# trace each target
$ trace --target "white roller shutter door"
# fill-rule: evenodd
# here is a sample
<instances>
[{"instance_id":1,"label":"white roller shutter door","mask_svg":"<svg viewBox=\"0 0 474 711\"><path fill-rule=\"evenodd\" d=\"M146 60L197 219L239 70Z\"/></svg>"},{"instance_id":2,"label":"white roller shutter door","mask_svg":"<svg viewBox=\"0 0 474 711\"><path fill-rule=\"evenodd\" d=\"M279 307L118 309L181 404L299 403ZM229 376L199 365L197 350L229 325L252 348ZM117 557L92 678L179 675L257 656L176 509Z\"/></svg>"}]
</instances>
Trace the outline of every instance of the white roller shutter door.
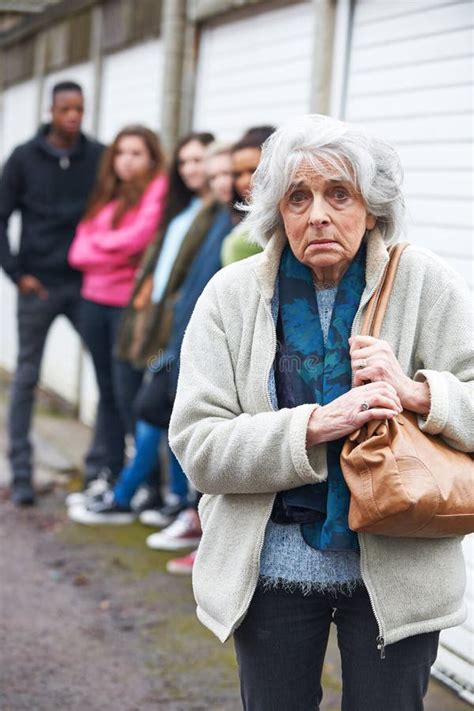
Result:
<instances>
[{"instance_id":1,"label":"white roller shutter door","mask_svg":"<svg viewBox=\"0 0 474 711\"><path fill-rule=\"evenodd\" d=\"M37 128L35 119L38 97L37 83L32 79L13 86L3 92L2 99L1 132L0 142L1 160L2 165L16 146L32 137Z\"/></svg>"},{"instance_id":2,"label":"white roller shutter door","mask_svg":"<svg viewBox=\"0 0 474 711\"><path fill-rule=\"evenodd\" d=\"M32 137L36 130L35 118L37 109L38 95L37 83L33 80L29 80L16 85L3 92L1 108L0 159L2 167L14 148ZM16 312L16 290L9 279L2 270L0 274L0 365L10 371L14 369L17 349ZM19 215L13 215L10 221L9 233L14 243L18 240L20 227Z\"/></svg>"},{"instance_id":3,"label":"white roller shutter door","mask_svg":"<svg viewBox=\"0 0 474 711\"><path fill-rule=\"evenodd\" d=\"M103 62L101 106L99 124L99 138L105 142L110 142L121 128L130 123L142 123L154 130L160 130L160 109L163 63L162 40L153 40L107 56Z\"/></svg>"},{"instance_id":4,"label":"white roller shutter door","mask_svg":"<svg viewBox=\"0 0 474 711\"><path fill-rule=\"evenodd\" d=\"M272 124L278 125L295 115L308 112L310 108L310 90L312 54L313 48L314 8L312 2L303 2L260 12L239 19L208 23L203 27L200 38L194 119L193 125L196 130L208 130L214 132L219 138L233 140L239 137L245 129L253 125Z\"/></svg>"},{"instance_id":5,"label":"white roller shutter door","mask_svg":"<svg viewBox=\"0 0 474 711\"><path fill-rule=\"evenodd\" d=\"M400 152L405 172L405 191L408 207L408 240L434 250L448 261L474 289L473 268L474 264L472 235L474 190L472 142L473 136L473 35L474 7L471 2L443 2L436 0L406 0L397 3L372 0L358 0L355 5L350 52L345 111L345 118L394 143ZM469 618L462 626L442 632L440 648L434 673L454 684L465 698L474 701L474 551L472 536L465 543L469 585L467 596Z\"/></svg>"},{"instance_id":6,"label":"white roller shutter door","mask_svg":"<svg viewBox=\"0 0 474 711\"><path fill-rule=\"evenodd\" d=\"M471 2L451 2L412 0L398 3L361 0L355 4L345 116L347 120L361 124L369 130L393 142L399 148L405 171L405 189L408 206L409 229L408 236L411 241L436 251L464 276L470 286L474 289L472 232L473 222L473 167L472 142L474 129L473 116L473 37L474 7Z\"/></svg>"}]
</instances>

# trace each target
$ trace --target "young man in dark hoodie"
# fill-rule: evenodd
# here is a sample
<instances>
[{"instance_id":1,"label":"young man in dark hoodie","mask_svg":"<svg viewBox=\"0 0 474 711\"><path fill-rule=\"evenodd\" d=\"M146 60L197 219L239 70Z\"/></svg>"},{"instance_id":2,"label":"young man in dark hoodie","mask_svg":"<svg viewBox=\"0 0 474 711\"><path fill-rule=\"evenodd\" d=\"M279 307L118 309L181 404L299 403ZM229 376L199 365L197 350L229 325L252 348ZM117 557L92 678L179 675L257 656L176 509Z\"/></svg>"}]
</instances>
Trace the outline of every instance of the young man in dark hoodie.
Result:
<instances>
[{"instance_id":1,"label":"young man in dark hoodie","mask_svg":"<svg viewBox=\"0 0 474 711\"><path fill-rule=\"evenodd\" d=\"M81 132L84 104L82 88L74 82L61 82L53 88L50 124L42 126L34 138L16 148L6 162L0 181L0 265L18 288L18 349L17 368L12 387L9 414L9 455L12 471L11 498L16 505L34 505L35 494L32 484L32 451L29 435L35 388L37 384L46 337L55 318L60 315L66 316L75 328L79 328L79 307L81 275L68 265L67 254L94 182L103 146L87 137ZM20 211L22 226L18 253L13 253L10 247L7 230L10 216L16 210Z\"/></svg>"}]
</instances>

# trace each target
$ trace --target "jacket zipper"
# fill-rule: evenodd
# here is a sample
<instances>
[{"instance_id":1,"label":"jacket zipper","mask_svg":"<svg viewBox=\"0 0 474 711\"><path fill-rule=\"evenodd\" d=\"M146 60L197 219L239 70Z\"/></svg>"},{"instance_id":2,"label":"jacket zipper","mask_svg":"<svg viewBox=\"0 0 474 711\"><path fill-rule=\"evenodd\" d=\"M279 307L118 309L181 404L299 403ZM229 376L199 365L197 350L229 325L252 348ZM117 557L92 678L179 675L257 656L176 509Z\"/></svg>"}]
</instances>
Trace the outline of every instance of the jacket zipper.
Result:
<instances>
[{"instance_id":1,"label":"jacket zipper","mask_svg":"<svg viewBox=\"0 0 474 711\"><path fill-rule=\"evenodd\" d=\"M276 355L277 346L277 342L275 325L273 315L270 309L269 310L267 306L267 313L270 319L272 326L272 357L270 361L269 365L266 371L265 390L270 411L275 411L273 404L271 400L269 389L269 382L271 370L274 364L275 359Z\"/></svg>"},{"instance_id":2,"label":"jacket zipper","mask_svg":"<svg viewBox=\"0 0 474 711\"><path fill-rule=\"evenodd\" d=\"M376 639L376 644L377 648L380 652L380 659L385 659L385 640L382 623L375 607L373 595L367 581L364 576L364 568L366 564L366 550L360 534L358 534L358 538L361 555L361 573L369 598L370 603L378 628L378 635Z\"/></svg>"},{"instance_id":3,"label":"jacket zipper","mask_svg":"<svg viewBox=\"0 0 474 711\"><path fill-rule=\"evenodd\" d=\"M236 619L232 626L232 630L231 635L235 629L236 629L243 617L247 612L256 589L258 582L259 573L257 572L254 585L252 585L247 596L246 597L240 613ZM257 557L260 561L261 554L263 547L265 535L266 528L273 506L273 499L271 506L269 509L268 516L259 539L257 547Z\"/></svg>"},{"instance_id":4,"label":"jacket zipper","mask_svg":"<svg viewBox=\"0 0 474 711\"><path fill-rule=\"evenodd\" d=\"M275 411L271 401L268 385L271 369L273 365L276 353L277 344L276 341L276 334L272 315L270 311L269 315L272 323L272 358L266 372L266 381L265 390L270 411ZM258 583L258 571L255 581L255 583L251 588L248 595L246 597L240 613L232 626L232 632L235 630L243 616L245 615L249 607L257 585ZM260 560L264 542L266 527L273 507L274 499L273 499L269 510L265 525L262 529L262 533L259 538L256 550L257 552L257 559Z\"/></svg>"}]
</instances>

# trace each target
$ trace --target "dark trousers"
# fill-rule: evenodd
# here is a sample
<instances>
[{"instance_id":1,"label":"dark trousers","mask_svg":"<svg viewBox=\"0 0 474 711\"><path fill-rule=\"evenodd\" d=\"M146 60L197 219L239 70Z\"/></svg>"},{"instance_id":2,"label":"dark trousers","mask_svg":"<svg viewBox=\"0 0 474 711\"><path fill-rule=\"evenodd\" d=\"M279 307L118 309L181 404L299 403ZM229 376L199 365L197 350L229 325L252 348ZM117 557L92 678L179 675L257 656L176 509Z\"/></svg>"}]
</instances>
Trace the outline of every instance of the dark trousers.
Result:
<instances>
[{"instance_id":1,"label":"dark trousers","mask_svg":"<svg viewBox=\"0 0 474 711\"><path fill-rule=\"evenodd\" d=\"M18 350L16 371L12 384L8 418L9 440L9 456L14 483L32 482L32 448L29 436L31 424L35 388L37 384L47 335L56 317L62 315L68 319L76 330L79 330L80 316L80 298L78 285L64 285L56 287L48 287L48 298L42 299L35 294L23 295L18 293L17 310ZM100 468L101 464L103 433L98 426L95 432L92 445L86 457L86 470L92 466Z\"/></svg>"},{"instance_id":2,"label":"dark trousers","mask_svg":"<svg viewBox=\"0 0 474 711\"><path fill-rule=\"evenodd\" d=\"M81 332L92 357L100 395L99 408L99 416L102 422L107 463L114 477L118 475L124 464L125 434L133 434L135 425L133 413L133 402L142 381L143 371L134 368L127 362L118 360L113 353L119 326L124 308L99 304L83 299L81 303Z\"/></svg>"},{"instance_id":3,"label":"dark trousers","mask_svg":"<svg viewBox=\"0 0 474 711\"><path fill-rule=\"evenodd\" d=\"M95 480L103 469L107 467L107 454L105 444L105 439L106 423L102 414L99 402L95 423L92 442L84 460L84 482L85 486Z\"/></svg>"},{"instance_id":4,"label":"dark trousers","mask_svg":"<svg viewBox=\"0 0 474 711\"><path fill-rule=\"evenodd\" d=\"M264 591L258 587L243 623L233 634L239 667L242 700L245 711L279 711L286 709L293 711L317 711L322 698L321 677L331 622L335 622L341 659L343 691L341 711L421 711L429 680L430 668L436 658L439 633L433 632L408 638L385 647L385 658L382 659L376 643L378 629L366 590L361 587L351 595L315 593L305 596L300 593L281 590Z\"/></svg>"},{"instance_id":5,"label":"dark trousers","mask_svg":"<svg viewBox=\"0 0 474 711\"><path fill-rule=\"evenodd\" d=\"M9 455L14 483L32 482L32 448L29 436L33 409L35 389L37 385L47 336L52 325L57 316L65 316L76 330L80 333L80 303L79 284L48 287L48 299L41 299L34 294L23 295L18 293L17 310L18 351L16 372L12 384L8 418L9 444ZM106 463L104 439L105 425L100 409L91 445L85 457L86 478L93 478Z\"/></svg>"}]
</instances>

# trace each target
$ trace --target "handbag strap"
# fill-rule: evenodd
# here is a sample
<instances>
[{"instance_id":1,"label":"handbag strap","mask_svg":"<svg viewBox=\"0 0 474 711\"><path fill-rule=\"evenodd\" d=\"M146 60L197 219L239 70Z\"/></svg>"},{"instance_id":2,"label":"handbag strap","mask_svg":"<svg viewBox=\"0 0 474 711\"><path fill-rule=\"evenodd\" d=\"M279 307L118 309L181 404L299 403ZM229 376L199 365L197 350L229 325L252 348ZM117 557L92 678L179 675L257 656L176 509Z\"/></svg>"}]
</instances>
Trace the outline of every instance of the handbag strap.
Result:
<instances>
[{"instance_id":1,"label":"handbag strap","mask_svg":"<svg viewBox=\"0 0 474 711\"><path fill-rule=\"evenodd\" d=\"M368 303L360 335L369 335L378 338L379 336L385 313L401 255L409 243L405 242L394 245L389 248L389 259L386 265L384 273L378 286Z\"/></svg>"}]
</instances>

